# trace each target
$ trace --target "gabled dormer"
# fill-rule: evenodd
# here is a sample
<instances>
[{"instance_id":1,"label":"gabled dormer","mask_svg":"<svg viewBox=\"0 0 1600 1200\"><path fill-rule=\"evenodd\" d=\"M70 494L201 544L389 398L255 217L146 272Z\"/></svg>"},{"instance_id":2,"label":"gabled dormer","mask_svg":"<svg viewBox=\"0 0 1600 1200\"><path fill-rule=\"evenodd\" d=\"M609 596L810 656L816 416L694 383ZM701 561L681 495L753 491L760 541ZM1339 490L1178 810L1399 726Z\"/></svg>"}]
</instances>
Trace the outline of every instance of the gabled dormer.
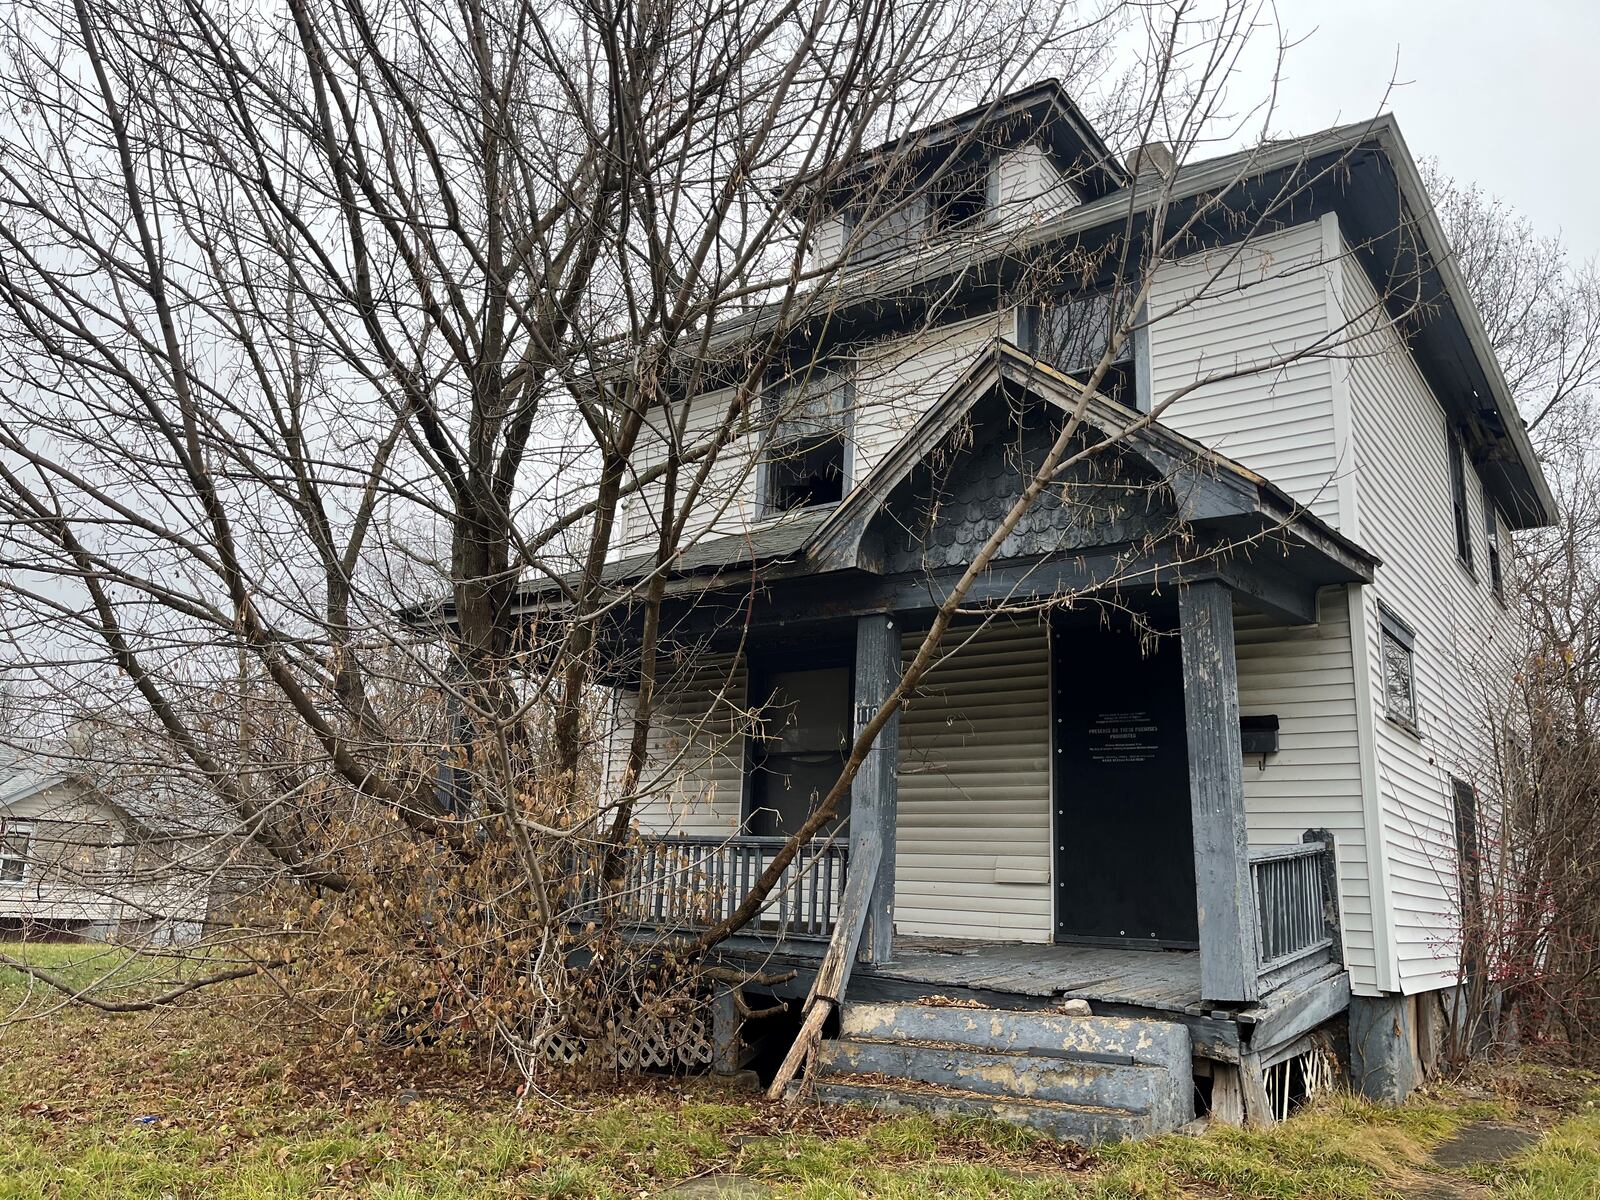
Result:
<instances>
[{"instance_id":1,"label":"gabled dormer","mask_svg":"<svg viewBox=\"0 0 1600 1200\"><path fill-rule=\"evenodd\" d=\"M842 254L853 263L938 244L986 228L1023 227L1124 187L1127 175L1057 81L1048 80L887 142L831 169L818 182L818 201L823 211L814 236L814 253L819 262L831 262Z\"/></svg>"}]
</instances>

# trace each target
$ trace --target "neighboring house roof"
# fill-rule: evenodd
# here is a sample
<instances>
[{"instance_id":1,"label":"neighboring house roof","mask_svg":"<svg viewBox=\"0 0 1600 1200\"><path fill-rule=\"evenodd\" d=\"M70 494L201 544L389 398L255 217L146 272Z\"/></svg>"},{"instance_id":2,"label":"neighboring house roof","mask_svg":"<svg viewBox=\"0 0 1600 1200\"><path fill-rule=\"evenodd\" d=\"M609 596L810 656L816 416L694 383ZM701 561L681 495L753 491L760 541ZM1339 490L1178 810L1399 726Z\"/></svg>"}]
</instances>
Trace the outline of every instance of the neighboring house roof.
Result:
<instances>
[{"instance_id":1,"label":"neighboring house roof","mask_svg":"<svg viewBox=\"0 0 1600 1200\"><path fill-rule=\"evenodd\" d=\"M44 758L24 752L13 746L0 745L0 811L71 781L74 777Z\"/></svg>"},{"instance_id":2,"label":"neighboring house roof","mask_svg":"<svg viewBox=\"0 0 1600 1200\"><path fill-rule=\"evenodd\" d=\"M913 468L942 444L978 401L1002 383L1014 384L1065 410L1083 399L1082 385L1001 339L994 340L839 505L782 516L745 533L702 539L678 557L670 568L669 594L713 587L730 575L761 567L764 579L857 567L853 547L866 523ZM1378 560L1255 472L1148 417L1092 394L1082 410L1086 427L1120 440L1169 476L1187 507L1185 519L1224 519L1249 514L1291 533L1310 552L1324 560L1327 583L1343 579L1370 581ZM610 564L603 577L612 584L635 584L656 569L656 556L644 553ZM530 608L552 606L578 579L573 575L560 583L546 580L521 589L520 602ZM1229 491L1239 502L1218 501L1219 490Z\"/></svg>"},{"instance_id":3,"label":"neighboring house roof","mask_svg":"<svg viewBox=\"0 0 1600 1200\"><path fill-rule=\"evenodd\" d=\"M55 788L71 788L82 798L105 808L130 828L147 837L180 838L213 833L227 826L222 813L188 812L180 814L129 787L126 796L113 796L96 782L95 776L104 764L84 763L80 754L57 746L0 743L0 815L16 804Z\"/></svg>"}]
</instances>

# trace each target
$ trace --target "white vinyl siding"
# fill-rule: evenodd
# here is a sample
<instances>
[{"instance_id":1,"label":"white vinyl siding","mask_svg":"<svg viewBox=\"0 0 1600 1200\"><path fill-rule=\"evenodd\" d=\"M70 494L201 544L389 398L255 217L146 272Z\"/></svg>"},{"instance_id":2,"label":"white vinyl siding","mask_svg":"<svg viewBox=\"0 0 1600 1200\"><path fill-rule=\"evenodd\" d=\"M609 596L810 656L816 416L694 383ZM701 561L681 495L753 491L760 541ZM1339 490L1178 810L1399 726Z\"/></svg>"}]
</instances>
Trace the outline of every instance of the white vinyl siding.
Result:
<instances>
[{"instance_id":1,"label":"white vinyl siding","mask_svg":"<svg viewBox=\"0 0 1600 1200\"><path fill-rule=\"evenodd\" d=\"M755 462L758 439L751 433L742 434L720 449L685 529L680 545L687 545L699 537L745 532L758 517ZM663 501L661 484L655 482L624 498L619 507L619 529L613 541L613 558L656 549ZM736 392L730 388L698 395L691 403L683 434L683 449L686 454L713 439L721 428ZM671 422L682 416L680 408L669 414L658 409L653 412L631 459L635 471L643 474L666 459ZM685 470L681 489L698 469Z\"/></svg>"},{"instance_id":2,"label":"white vinyl siding","mask_svg":"<svg viewBox=\"0 0 1600 1200\"><path fill-rule=\"evenodd\" d=\"M856 367L853 480L861 481L880 460L976 360L977 356L997 337L1016 340L1015 311L1007 310L957 322L947 323L883 341L859 352Z\"/></svg>"},{"instance_id":3,"label":"white vinyl siding","mask_svg":"<svg viewBox=\"0 0 1600 1200\"><path fill-rule=\"evenodd\" d=\"M999 619L975 635L956 631L946 636L946 654L901 714L895 925L898 934L1046 942L1052 935L1050 796L1050 708L1047 634L1039 619ZM908 659L923 635L910 631L903 640Z\"/></svg>"},{"instance_id":4,"label":"white vinyl siding","mask_svg":"<svg viewBox=\"0 0 1600 1200\"><path fill-rule=\"evenodd\" d=\"M1066 211L1081 202L1070 184L1065 180L1055 162L1042 147L1029 143L999 151L993 166L993 191L996 203L992 221L1003 226L1021 228Z\"/></svg>"},{"instance_id":5,"label":"white vinyl siding","mask_svg":"<svg viewBox=\"0 0 1600 1200\"><path fill-rule=\"evenodd\" d=\"M1364 588L1367 684L1374 699L1377 814L1393 918L1393 972L1397 988L1408 994L1451 985L1457 976L1457 863L1449 776L1482 780L1488 743L1483 699L1504 692L1518 631L1514 621L1493 596L1486 570L1471 573L1457 557L1444 409L1425 383L1408 347L1384 318L1349 358L1349 385L1355 448L1359 541L1382 559L1373 587ZM1384 717L1380 601L1414 632L1415 733ZM1342 279L1345 310L1353 316L1376 308L1377 295L1368 277L1351 262ZM1484 500L1476 471L1466 473L1467 512L1481 513ZM1466 524L1477 564L1486 561L1484 524L1474 519Z\"/></svg>"},{"instance_id":6,"label":"white vinyl siding","mask_svg":"<svg viewBox=\"0 0 1600 1200\"><path fill-rule=\"evenodd\" d=\"M1329 360L1315 355L1331 329L1327 273L1340 265L1325 261L1321 225L1311 222L1237 246L1221 247L1161 267L1148 300L1152 403L1158 406L1181 389L1218 375L1239 373L1235 378L1215 379L1173 402L1161 415L1162 422L1258 472L1324 519L1339 523L1336 477L1350 466L1336 436ZM1276 366L1297 353L1311 356Z\"/></svg>"},{"instance_id":7,"label":"white vinyl siding","mask_svg":"<svg viewBox=\"0 0 1600 1200\"><path fill-rule=\"evenodd\" d=\"M650 833L733 835L740 831L743 813L746 716L746 671L728 655L710 655L667 681L650 728L647 765L642 775L635 815L641 829ZM618 689L605 766L609 786L614 793L623 779L637 693Z\"/></svg>"},{"instance_id":8,"label":"white vinyl siding","mask_svg":"<svg viewBox=\"0 0 1600 1200\"><path fill-rule=\"evenodd\" d=\"M1281 626L1253 613L1236 613L1236 650L1241 715L1276 715L1280 721L1280 752L1267 757L1245 756L1244 785L1250 848L1263 849L1297 843L1309 829L1326 828L1334 835L1340 880L1340 902L1347 963L1357 990L1375 991L1375 963L1371 895L1360 774L1360 729L1353 688L1355 678L1347 593L1341 586L1320 592L1317 625Z\"/></svg>"}]
</instances>

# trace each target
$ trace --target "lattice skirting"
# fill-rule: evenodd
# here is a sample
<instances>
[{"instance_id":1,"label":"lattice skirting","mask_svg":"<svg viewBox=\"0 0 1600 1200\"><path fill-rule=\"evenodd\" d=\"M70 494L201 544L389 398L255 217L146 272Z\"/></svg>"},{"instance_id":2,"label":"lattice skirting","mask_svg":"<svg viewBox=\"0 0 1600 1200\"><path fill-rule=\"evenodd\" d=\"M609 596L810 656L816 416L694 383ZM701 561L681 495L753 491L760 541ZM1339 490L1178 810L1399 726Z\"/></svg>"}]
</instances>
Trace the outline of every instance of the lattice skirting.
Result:
<instances>
[{"instance_id":1,"label":"lattice skirting","mask_svg":"<svg viewBox=\"0 0 1600 1200\"><path fill-rule=\"evenodd\" d=\"M713 1059L712 1017L708 1009L667 1018L636 1016L606 1038L588 1039L558 1030L546 1036L537 1051L552 1066L603 1070L608 1068L624 1072L685 1070L692 1071L709 1068Z\"/></svg>"},{"instance_id":2,"label":"lattice skirting","mask_svg":"<svg viewBox=\"0 0 1600 1200\"><path fill-rule=\"evenodd\" d=\"M1264 1081L1273 1120L1283 1120L1303 1104L1331 1091L1338 1078L1338 1060L1331 1050L1323 1046L1316 1045L1265 1068Z\"/></svg>"}]
</instances>

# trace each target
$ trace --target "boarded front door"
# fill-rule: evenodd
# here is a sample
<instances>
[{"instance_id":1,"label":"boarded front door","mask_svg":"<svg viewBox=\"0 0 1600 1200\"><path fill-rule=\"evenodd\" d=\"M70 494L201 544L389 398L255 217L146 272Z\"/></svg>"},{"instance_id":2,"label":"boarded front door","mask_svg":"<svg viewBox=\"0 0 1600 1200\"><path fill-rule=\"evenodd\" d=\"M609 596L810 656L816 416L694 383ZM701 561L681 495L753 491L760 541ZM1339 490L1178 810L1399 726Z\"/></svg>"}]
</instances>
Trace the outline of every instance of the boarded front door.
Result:
<instances>
[{"instance_id":1,"label":"boarded front door","mask_svg":"<svg viewBox=\"0 0 1600 1200\"><path fill-rule=\"evenodd\" d=\"M1176 636L1141 640L1125 623L1114 627L1063 619L1053 628L1054 834L1056 845L1056 939L1172 947L1197 945L1197 913L1180 645Z\"/></svg>"}]
</instances>

